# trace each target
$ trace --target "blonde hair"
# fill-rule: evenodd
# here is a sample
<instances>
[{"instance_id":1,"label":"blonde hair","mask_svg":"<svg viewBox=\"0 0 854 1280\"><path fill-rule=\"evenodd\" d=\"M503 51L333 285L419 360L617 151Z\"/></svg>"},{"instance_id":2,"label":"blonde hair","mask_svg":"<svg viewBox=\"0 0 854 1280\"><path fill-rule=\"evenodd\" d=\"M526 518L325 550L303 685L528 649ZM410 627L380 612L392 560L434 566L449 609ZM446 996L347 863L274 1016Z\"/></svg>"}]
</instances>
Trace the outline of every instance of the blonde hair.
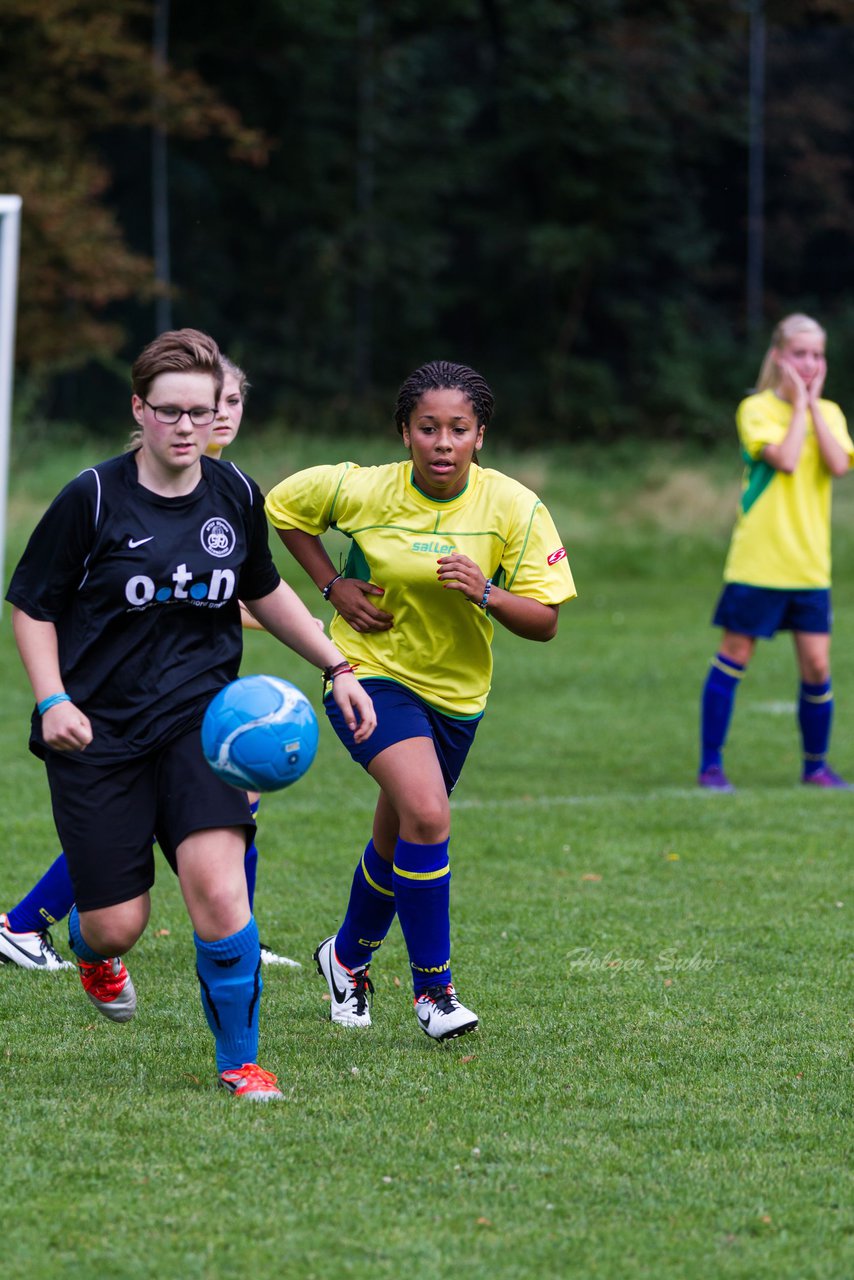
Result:
<instances>
[{"instance_id":1,"label":"blonde hair","mask_svg":"<svg viewBox=\"0 0 854 1280\"><path fill-rule=\"evenodd\" d=\"M802 313L793 313L779 322L773 332L771 342L761 366L756 388L757 393L768 389L776 391L783 380L783 373L774 357L797 334L806 332L826 340L825 330L814 318Z\"/></svg>"},{"instance_id":2,"label":"blonde hair","mask_svg":"<svg viewBox=\"0 0 854 1280\"><path fill-rule=\"evenodd\" d=\"M246 397L251 385L248 381L246 373L233 361L221 353L221 363L224 373L227 373L234 377L237 382L241 401L245 401Z\"/></svg>"}]
</instances>

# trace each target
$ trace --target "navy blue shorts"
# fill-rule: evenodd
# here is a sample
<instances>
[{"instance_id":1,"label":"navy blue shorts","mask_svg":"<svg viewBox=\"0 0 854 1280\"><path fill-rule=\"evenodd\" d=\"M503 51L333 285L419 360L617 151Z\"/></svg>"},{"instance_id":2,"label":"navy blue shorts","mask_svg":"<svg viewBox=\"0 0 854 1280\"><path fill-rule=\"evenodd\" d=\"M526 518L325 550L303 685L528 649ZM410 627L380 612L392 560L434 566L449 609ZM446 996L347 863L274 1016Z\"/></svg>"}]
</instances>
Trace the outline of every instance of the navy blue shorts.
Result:
<instances>
[{"instance_id":1,"label":"navy blue shorts","mask_svg":"<svg viewBox=\"0 0 854 1280\"><path fill-rule=\"evenodd\" d=\"M366 742L356 743L334 699L329 694L323 703L329 721L355 761L366 768L374 757L390 745L416 737L427 737L433 741L448 795L450 795L459 777L482 716L469 719L454 718L431 707L404 685L391 680L368 678L360 682L373 701L377 715L377 727Z\"/></svg>"},{"instance_id":2,"label":"navy blue shorts","mask_svg":"<svg viewBox=\"0 0 854 1280\"><path fill-rule=\"evenodd\" d=\"M767 588L737 583L728 583L720 596L712 623L730 631L752 637L771 638L779 631L788 631L819 634L830 634L832 615L830 589L814 589L792 590Z\"/></svg>"},{"instance_id":3,"label":"navy blue shorts","mask_svg":"<svg viewBox=\"0 0 854 1280\"><path fill-rule=\"evenodd\" d=\"M255 829L246 793L219 780L202 755L199 727L194 729L148 755L110 764L86 764L85 754L48 752L46 762L55 823L67 860L79 910L90 910L111 906L137 897L150 889L156 875L152 842L156 839L172 868L176 869L176 849L187 836L202 829L244 827L248 847Z\"/></svg>"}]
</instances>

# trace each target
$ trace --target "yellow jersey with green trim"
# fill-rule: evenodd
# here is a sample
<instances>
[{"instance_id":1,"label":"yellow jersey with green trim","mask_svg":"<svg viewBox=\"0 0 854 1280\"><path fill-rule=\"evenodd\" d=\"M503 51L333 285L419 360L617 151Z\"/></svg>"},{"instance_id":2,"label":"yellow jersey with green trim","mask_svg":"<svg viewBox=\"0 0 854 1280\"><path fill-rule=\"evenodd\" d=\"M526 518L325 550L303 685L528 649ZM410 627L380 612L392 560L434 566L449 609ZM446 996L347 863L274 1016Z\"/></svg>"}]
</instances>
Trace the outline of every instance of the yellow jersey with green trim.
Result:
<instances>
[{"instance_id":1,"label":"yellow jersey with green trim","mask_svg":"<svg viewBox=\"0 0 854 1280\"><path fill-rule=\"evenodd\" d=\"M829 588L831 577L830 527L832 478L821 456L810 413L807 409L807 430L797 467L790 475L775 468L762 458L764 447L781 443L789 429L793 406L769 389L745 398L737 408L736 419L745 465L739 515L734 529L724 572L724 581L780 589L802 589ZM852 458L854 449L842 411L836 403L820 399L821 414L833 436Z\"/></svg>"},{"instance_id":2,"label":"yellow jersey with green trim","mask_svg":"<svg viewBox=\"0 0 854 1280\"><path fill-rule=\"evenodd\" d=\"M465 490L447 501L428 497L412 482L412 462L408 461L363 468L351 462L315 467L293 474L271 490L266 501L267 516L277 529L295 529L317 536L334 527L352 541L344 573L382 587L385 593L374 602L394 617L394 625L386 632L356 633L337 613L329 631L348 661L359 664L358 677L389 678L405 685L430 705L457 718L475 717L483 711L491 684L493 624L488 614L458 591L442 588L437 577L437 558L456 552L466 555L498 586L545 604L558 605L577 595L567 557L549 512L532 491L498 471L472 465Z\"/></svg>"}]
</instances>

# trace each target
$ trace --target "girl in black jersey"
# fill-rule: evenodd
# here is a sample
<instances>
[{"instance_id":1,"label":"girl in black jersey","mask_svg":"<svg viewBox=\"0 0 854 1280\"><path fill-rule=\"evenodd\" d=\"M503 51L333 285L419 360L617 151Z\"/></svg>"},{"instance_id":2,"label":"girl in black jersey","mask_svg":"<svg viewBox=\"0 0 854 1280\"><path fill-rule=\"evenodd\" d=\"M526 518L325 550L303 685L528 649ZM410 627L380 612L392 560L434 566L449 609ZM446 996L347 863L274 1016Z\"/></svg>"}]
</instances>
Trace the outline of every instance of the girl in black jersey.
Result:
<instances>
[{"instance_id":1,"label":"girl in black jersey","mask_svg":"<svg viewBox=\"0 0 854 1280\"><path fill-rule=\"evenodd\" d=\"M33 973L55 972L76 968L61 957L54 946L49 929L67 916L74 904L74 894L64 852L60 854L8 913L0 912L0 962L11 963ZM222 355L223 385L210 441L205 452L207 457L220 458L224 448L233 443L240 429L248 383L245 371ZM253 841L246 850L244 863L250 907L253 907L258 857L258 852ZM261 941L261 959L263 965L300 967L298 962L274 951ZM241 620L245 628L261 629L249 611L241 605ZM250 792L249 799L253 817L257 816L260 796ZM141 433L135 430L127 447L136 449L141 443ZM323 629L323 621L318 618L315 623Z\"/></svg>"},{"instance_id":2,"label":"girl in black jersey","mask_svg":"<svg viewBox=\"0 0 854 1280\"><path fill-rule=\"evenodd\" d=\"M134 944L147 925L154 872L152 842L155 838L177 873L192 922L203 1007L215 1039L219 1082L233 1094L259 1101L281 1098L274 1075L257 1065L260 955L257 927L250 911L242 859L254 828L246 794L218 781L202 759L199 727L210 697L237 675L242 651L239 599L269 632L333 678L333 697L358 737L366 740L375 726L374 708L339 652L273 566L260 490L235 467L206 459L223 379L219 350L211 338L193 329L164 333L144 350L132 368L132 413L142 435L139 449L82 472L55 500L34 532L8 588L16 640L36 698L30 746L46 763L55 820L68 860L76 902L69 919L70 939L85 990L99 1011L116 1022L133 1016L137 996L120 956Z\"/></svg>"}]
</instances>

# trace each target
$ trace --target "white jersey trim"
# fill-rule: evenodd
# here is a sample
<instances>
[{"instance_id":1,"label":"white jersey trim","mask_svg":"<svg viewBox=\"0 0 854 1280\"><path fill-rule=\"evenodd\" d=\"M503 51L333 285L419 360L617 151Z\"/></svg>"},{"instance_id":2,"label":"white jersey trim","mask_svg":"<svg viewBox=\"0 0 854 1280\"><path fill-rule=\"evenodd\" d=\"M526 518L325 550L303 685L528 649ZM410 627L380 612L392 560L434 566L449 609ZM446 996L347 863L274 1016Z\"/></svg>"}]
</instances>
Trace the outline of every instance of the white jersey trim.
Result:
<instances>
[{"instance_id":1,"label":"white jersey trim","mask_svg":"<svg viewBox=\"0 0 854 1280\"><path fill-rule=\"evenodd\" d=\"M96 498L94 524L93 537L97 532L100 517L102 493L100 476L95 468L85 468L79 475L90 473L95 477L96 487ZM83 587L88 577L89 567L89 561L92 553L91 549L84 561L84 574L79 584L78 591Z\"/></svg>"},{"instance_id":2,"label":"white jersey trim","mask_svg":"<svg viewBox=\"0 0 854 1280\"><path fill-rule=\"evenodd\" d=\"M254 505L254 500L252 488L247 478L237 466L231 461L227 463L240 478L246 487L250 501L250 507Z\"/></svg>"}]
</instances>

